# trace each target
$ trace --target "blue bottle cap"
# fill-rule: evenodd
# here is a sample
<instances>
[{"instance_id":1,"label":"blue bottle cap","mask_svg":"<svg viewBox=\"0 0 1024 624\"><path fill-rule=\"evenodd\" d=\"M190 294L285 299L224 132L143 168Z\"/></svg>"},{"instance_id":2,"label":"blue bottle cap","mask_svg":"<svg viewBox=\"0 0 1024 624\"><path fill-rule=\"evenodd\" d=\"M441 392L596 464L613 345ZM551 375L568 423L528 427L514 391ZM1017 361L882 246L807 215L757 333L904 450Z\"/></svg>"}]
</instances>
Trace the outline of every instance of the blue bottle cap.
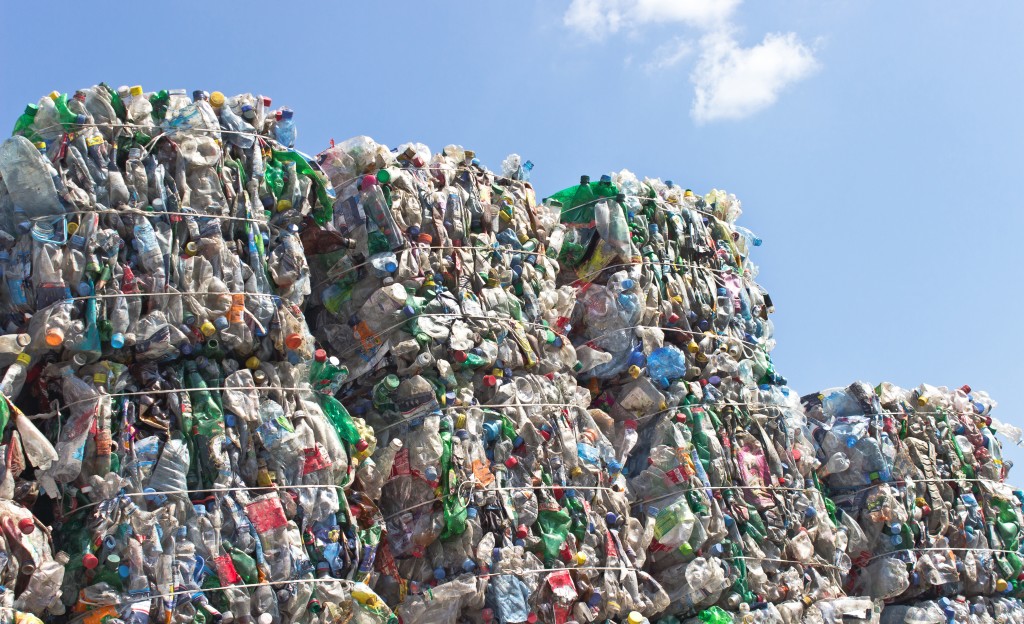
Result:
<instances>
[{"instance_id":1,"label":"blue bottle cap","mask_svg":"<svg viewBox=\"0 0 1024 624\"><path fill-rule=\"evenodd\" d=\"M524 539L520 539L516 538L513 542L515 546L524 547L525 547L525 541Z\"/></svg>"},{"instance_id":2,"label":"blue bottle cap","mask_svg":"<svg viewBox=\"0 0 1024 624\"><path fill-rule=\"evenodd\" d=\"M496 562L501 560L501 549L497 547L495 547L492 551L492 561Z\"/></svg>"},{"instance_id":3,"label":"blue bottle cap","mask_svg":"<svg viewBox=\"0 0 1024 624\"><path fill-rule=\"evenodd\" d=\"M621 286L624 290L628 290L632 289L635 285L634 280L628 278L621 281Z\"/></svg>"},{"instance_id":4,"label":"blue bottle cap","mask_svg":"<svg viewBox=\"0 0 1024 624\"><path fill-rule=\"evenodd\" d=\"M428 466L425 471L425 476L427 480L432 482L436 480L438 476L437 469L433 466Z\"/></svg>"},{"instance_id":5,"label":"blue bottle cap","mask_svg":"<svg viewBox=\"0 0 1024 624\"><path fill-rule=\"evenodd\" d=\"M281 118L284 120L289 120L293 118L294 112L290 109L285 108L281 110Z\"/></svg>"},{"instance_id":6,"label":"blue bottle cap","mask_svg":"<svg viewBox=\"0 0 1024 624\"><path fill-rule=\"evenodd\" d=\"M117 332L112 335L110 343L112 347L116 349L120 349L124 347L125 342L125 338L123 333Z\"/></svg>"},{"instance_id":7,"label":"blue bottle cap","mask_svg":"<svg viewBox=\"0 0 1024 624\"><path fill-rule=\"evenodd\" d=\"M130 575L130 569L128 565L123 564L118 566L118 573L119 577L123 579L127 579Z\"/></svg>"},{"instance_id":8,"label":"blue bottle cap","mask_svg":"<svg viewBox=\"0 0 1024 624\"><path fill-rule=\"evenodd\" d=\"M236 427L236 415L230 412L224 414L225 425L229 427Z\"/></svg>"},{"instance_id":9,"label":"blue bottle cap","mask_svg":"<svg viewBox=\"0 0 1024 624\"><path fill-rule=\"evenodd\" d=\"M466 558L462 564L462 569L466 572L471 572L476 566L475 562L471 558Z\"/></svg>"},{"instance_id":10,"label":"blue bottle cap","mask_svg":"<svg viewBox=\"0 0 1024 624\"><path fill-rule=\"evenodd\" d=\"M467 509L467 518L472 519L477 517L479 512L477 506L469 506Z\"/></svg>"},{"instance_id":11,"label":"blue bottle cap","mask_svg":"<svg viewBox=\"0 0 1024 624\"><path fill-rule=\"evenodd\" d=\"M728 293L727 289L723 287L718 287L717 292L718 296L726 296L729 294Z\"/></svg>"},{"instance_id":12,"label":"blue bottle cap","mask_svg":"<svg viewBox=\"0 0 1024 624\"><path fill-rule=\"evenodd\" d=\"M707 331L710 326L709 322L705 319L701 319L698 323L698 327L703 333L703 331Z\"/></svg>"},{"instance_id":13,"label":"blue bottle cap","mask_svg":"<svg viewBox=\"0 0 1024 624\"><path fill-rule=\"evenodd\" d=\"M608 512L605 517L606 523L609 527L615 526L618 520L618 516L613 512Z\"/></svg>"},{"instance_id":14,"label":"blue bottle cap","mask_svg":"<svg viewBox=\"0 0 1024 624\"><path fill-rule=\"evenodd\" d=\"M516 436L516 437L513 442L513 447L517 449L524 445L525 441L524 440L521 436Z\"/></svg>"},{"instance_id":15,"label":"blue bottle cap","mask_svg":"<svg viewBox=\"0 0 1024 624\"><path fill-rule=\"evenodd\" d=\"M600 181L603 183L611 183L611 179L610 175L605 174L600 177Z\"/></svg>"},{"instance_id":16,"label":"blue bottle cap","mask_svg":"<svg viewBox=\"0 0 1024 624\"><path fill-rule=\"evenodd\" d=\"M434 578L439 581L443 581L446 577L446 574L444 568L439 566L439 567L435 568L433 572Z\"/></svg>"},{"instance_id":17,"label":"blue bottle cap","mask_svg":"<svg viewBox=\"0 0 1024 624\"><path fill-rule=\"evenodd\" d=\"M812 506L810 506L805 509L805 516L808 518L812 518L816 517L817 512L815 508Z\"/></svg>"},{"instance_id":18,"label":"blue bottle cap","mask_svg":"<svg viewBox=\"0 0 1024 624\"><path fill-rule=\"evenodd\" d=\"M385 266L385 270L389 273L393 273L397 270L398 266L395 262L391 261L388 261Z\"/></svg>"},{"instance_id":19,"label":"blue bottle cap","mask_svg":"<svg viewBox=\"0 0 1024 624\"><path fill-rule=\"evenodd\" d=\"M595 590L591 595L588 600L588 605L592 607L600 607L603 598L600 592Z\"/></svg>"},{"instance_id":20,"label":"blue bottle cap","mask_svg":"<svg viewBox=\"0 0 1024 624\"><path fill-rule=\"evenodd\" d=\"M191 343L185 342L179 348L180 353L184 356L190 356L193 352L193 347ZM113 345L113 338L112 343Z\"/></svg>"},{"instance_id":21,"label":"blue bottle cap","mask_svg":"<svg viewBox=\"0 0 1024 624\"><path fill-rule=\"evenodd\" d=\"M224 316L219 316L214 319L214 325L218 331L222 331L226 330L229 326L228 319Z\"/></svg>"},{"instance_id":22,"label":"blue bottle cap","mask_svg":"<svg viewBox=\"0 0 1024 624\"><path fill-rule=\"evenodd\" d=\"M665 180L665 183L668 188L670 188L670 189L674 187L674 182L671 180Z\"/></svg>"}]
</instances>

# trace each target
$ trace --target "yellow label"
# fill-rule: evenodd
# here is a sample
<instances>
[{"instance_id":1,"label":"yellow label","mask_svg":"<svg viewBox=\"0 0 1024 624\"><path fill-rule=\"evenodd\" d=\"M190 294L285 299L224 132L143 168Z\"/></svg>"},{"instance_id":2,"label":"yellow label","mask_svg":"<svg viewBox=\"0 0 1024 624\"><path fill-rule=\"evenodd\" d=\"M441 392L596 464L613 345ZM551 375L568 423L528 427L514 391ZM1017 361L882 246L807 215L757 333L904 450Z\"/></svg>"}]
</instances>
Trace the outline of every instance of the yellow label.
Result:
<instances>
[{"instance_id":1,"label":"yellow label","mask_svg":"<svg viewBox=\"0 0 1024 624\"><path fill-rule=\"evenodd\" d=\"M95 135L86 139L87 146L92 147L100 145L104 143L104 138L99 135Z\"/></svg>"}]
</instances>

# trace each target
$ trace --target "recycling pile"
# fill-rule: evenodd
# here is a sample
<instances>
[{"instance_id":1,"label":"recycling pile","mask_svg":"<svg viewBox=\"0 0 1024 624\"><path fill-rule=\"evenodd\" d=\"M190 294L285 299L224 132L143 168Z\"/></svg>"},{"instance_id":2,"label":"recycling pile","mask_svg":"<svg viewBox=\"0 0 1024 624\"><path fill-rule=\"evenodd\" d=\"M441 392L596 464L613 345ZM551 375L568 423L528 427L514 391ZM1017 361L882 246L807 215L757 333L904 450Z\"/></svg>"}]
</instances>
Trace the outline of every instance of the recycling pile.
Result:
<instances>
[{"instance_id":1,"label":"recycling pile","mask_svg":"<svg viewBox=\"0 0 1024 624\"><path fill-rule=\"evenodd\" d=\"M0 367L0 426L4 464L0 482L0 621L259 622L455 623L680 622L1019 621L1021 492L1008 487L993 432L1021 433L991 419L992 401L981 392L853 386L801 399L772 366L772 301L758 284L750 253L761 241L739 225L740 201L718 190L701 197L668 181L640 179L628 171L575 185L539 202L528 179L533 164L512 154L494 174L463 146L385 145L357 136L311 158L295 150L294 116L262 96L96 87L67 96L56 93L27 108L0 152Z\"/></svg>"},{"instance_id":2,"label":"recycling pile","mask_svg":"<svg viewBox=\"0 0 1024 624\"><path fill-rule=\"evenodd\" d=\"M1020 441L1021 431L992 417L993 402L986 393L969 388L951 389L923 385L910 391L885 382L875 389L862 382L804 397L809 429L822 459L823 488L835 504L853 565L846 580L846 591L888 601L882 621L966 621L966 615L1020 610L1019 602L988 598L992 596L1017 596L1024 577L1020 550L1023 492L1004 482L1008 468L1003 462L995 432Z\"/></svg>"}]
</instances>

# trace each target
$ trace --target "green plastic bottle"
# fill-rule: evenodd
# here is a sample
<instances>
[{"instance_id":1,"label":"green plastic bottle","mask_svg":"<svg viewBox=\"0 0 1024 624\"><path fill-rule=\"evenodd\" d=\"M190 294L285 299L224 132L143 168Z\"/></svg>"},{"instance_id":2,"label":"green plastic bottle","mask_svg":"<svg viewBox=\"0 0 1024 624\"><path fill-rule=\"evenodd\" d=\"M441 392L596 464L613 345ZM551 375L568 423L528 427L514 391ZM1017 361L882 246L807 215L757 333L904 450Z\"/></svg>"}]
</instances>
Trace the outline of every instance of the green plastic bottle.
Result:
<instances>
[{"instance_id":1,"label":"green plastic bottle","mask_svg":"<svg viewBox=\"0 0 1024 624\"><path fill-rule=\"evenodd\" d=\"M38 112L38 105L34 103L29 103L20 117L17 120L11 135L20 135L35 143L43 140L35 132L33 128L35 117Z\"/></svg>"}]
</instances>

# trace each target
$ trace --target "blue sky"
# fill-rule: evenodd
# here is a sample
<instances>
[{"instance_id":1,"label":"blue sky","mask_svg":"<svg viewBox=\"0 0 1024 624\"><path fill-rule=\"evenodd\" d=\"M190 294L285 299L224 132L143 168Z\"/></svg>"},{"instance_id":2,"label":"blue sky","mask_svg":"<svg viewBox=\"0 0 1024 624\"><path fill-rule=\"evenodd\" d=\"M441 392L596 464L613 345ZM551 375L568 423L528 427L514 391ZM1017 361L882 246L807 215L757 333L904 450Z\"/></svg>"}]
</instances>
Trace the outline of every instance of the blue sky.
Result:
<instances>
[{"instance_id":1,"label":"blue sky","mask_svg":"<svg viewBox=\"0 0 1024 624\"><path fill-rule=\"evenodd\" d=\"M180 2L176 3L9 3L0 24L0 106L11 126L25 104L55 89L68 92L96 83L263 93L296 110L300 148L313 154L335 140L364 133L390 145L417 139L436 149L453 142L474 149L493 170L510 151L536 162L533 180L542 196L574 183L579 177L627 168L642 176L669 178L698 192L723 187L743 199L743 223L766 240L757 257L776 306L776 364L802 394L859 379L913 386L921 382L987 389L1000 403L999 418L1024 426L1019 308L1023 302L1019 238L1023 230L1024 101L1024 4L1016 2L883 1L527 0L511 3L409 1L349 3ZM1005 449L1020 467L1012 481L1024 484L1024 451Z\"/></svg>"}]
</instances>

